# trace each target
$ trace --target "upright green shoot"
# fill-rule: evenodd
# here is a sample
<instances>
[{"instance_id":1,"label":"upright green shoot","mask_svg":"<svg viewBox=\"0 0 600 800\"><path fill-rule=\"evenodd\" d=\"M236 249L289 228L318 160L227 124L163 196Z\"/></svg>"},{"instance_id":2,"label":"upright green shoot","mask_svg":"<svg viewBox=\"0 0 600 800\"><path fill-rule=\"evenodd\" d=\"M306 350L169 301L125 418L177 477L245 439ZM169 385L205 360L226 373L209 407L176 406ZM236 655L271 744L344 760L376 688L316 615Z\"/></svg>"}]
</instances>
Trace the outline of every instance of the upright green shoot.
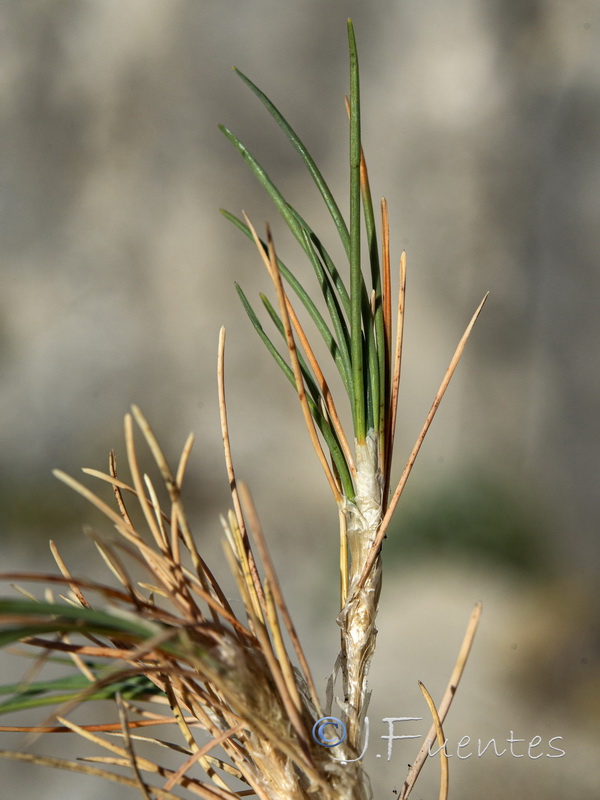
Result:
<instances>
[{"instance_id":1,"label":"upright green shoot","mask_svg":"<svg viewBox=\"0 0 600 800\"><path fill-rule=\"evenodd\" d=\"M360 106L359 69L356 41L352 22L348 19L348 31L350 58L350 234L350 276L351 318L350 324L355 435L357 442L361 444L365 441L366 429L363 366L362 305L363 287L363 277L361 267L361 235L360 174L361 152L361 129Z\"/></svg>"},{"instance_id":2,"label":"upright green shoot","mask_svg":"<svg viewBox=\"0 0 600 800\"><path fill-rule=\"evenodd\" d=\"M344 271L335 265L326 247L297 208L287 199L258 161L229 129L220 126L269 195L313 268L331 322L326 323L304 285L276 255L274 244L260 241L247 217L245 224L228 212L224 215L247 235L252 237L274 283L279 301L279 312L262 296L263 305L288 347L288 361L274 348L244 293L239 292L252 324L298 393L313 445L334 494L340 513L340 566L342 607L339 619L342 645L340 665L349 741L356 748L368 697L367 676L376 636L375 620L381 584L381 547L388 525L424 437L455 368L478 311L471 322L452 361L395 492L389 497L402 345L406 264L404 253L401 257L397 309L396 353L392 362L392 313L389 235L387 204L383 199L381 223L383 250L380 255L371 186L361 139L360 87L357 45L352 21L348 19L349 95L346 100L349 123L349 221L347 225L334 195L303 141L273 102L244 74L235 70L268 111L301 158L333 220L346 255L349 293L344 280ZM291 287L315 323L342 378L352 413L353 437L344 434L326 380L304 330L300 326L281 278ZM369 267L368 286L363 273L361 232L363 223ZM330 453L331 470L310 419L311 415ZM353 438L355 451L353 457L348 447Z\"/></svg>"}]
</instances>

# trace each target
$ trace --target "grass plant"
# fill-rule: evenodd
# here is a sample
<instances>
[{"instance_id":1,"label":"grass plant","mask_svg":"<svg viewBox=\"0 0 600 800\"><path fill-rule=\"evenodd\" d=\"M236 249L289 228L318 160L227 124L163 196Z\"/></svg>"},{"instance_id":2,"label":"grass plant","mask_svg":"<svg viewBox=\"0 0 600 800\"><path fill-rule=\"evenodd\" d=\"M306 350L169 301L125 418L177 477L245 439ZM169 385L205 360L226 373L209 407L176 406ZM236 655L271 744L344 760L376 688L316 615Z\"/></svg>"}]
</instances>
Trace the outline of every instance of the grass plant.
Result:
<instances>
[{"instance_id":1,"label":"grass plant","mask_svg":"<svg viewBox=\"0 0 600 800\"><path fill-rule=\"evenodd\" d=\"M299 277L279 258L269 227L262 239L247 215L222 214L254 243L274 287L276 305L263 294L260 299L275 331L270 336L241 286L236 289L255 331L296 391L308 432L339 514L341 651L323 703L293 625L249 489L237 480L231 455L225 389L225 330L221 329L218 351L218 385L221 426L232 507L223 521L225 553L243 604L243 613L237 615L198 549L180 496L194 437L187 439L176 468L172 470L148 422L136 406L124 419L128 474L124 478L112 452L107 473L86 468L85 473L111 488L113 504L60 470L57 477L96 506L113 524L118 536L112 541L90 534L116 583L97 583L71 573L54 542L50 544L60 574L4 574L3 580L36 582L47 586L43 599L22 588L22 597L0 599L0 645L22 644L37 653L34 669L18 685L1 687L8 697L0 712L58 706L44 724L1 728L33 734L73 732L95 743L103 755L74 762L3 750L3 756L94 775L137 789L145 799L195 797L213 800L254 797L264 800L366 800L372 795L359 756L369 698L368 673L376 642L375 624L381 589L383 543L394 510L483 303L478 307L457 346L398 483L392 491L391 474L402 353L407 257L400 257L397 296L393 299L387 202L381 201L380 242L361 137L359 70L354 28L349 20L350 92L347 102L349 122L349 200L348 223L316 163L295 131L265 94L238 70L239 77L263 104L307 168L334 223L348 265L337 267L324 243L234 133L220 127L273 202L315 273L323 302L321 308ZM295 308L304 307L339 373L351 412L352 430L344 430L326 375L329 367L321 364ZM442 725L464 668L481 609L475 608L445 695L437 706L422 686L433 719L431 737L443 738ZM116 703L117 720L110 724L76 724L67 718L74 708L107 697ZM323 747L312 734L316 721L334 713L345 724L346 738L335 747ZM37 674L47 661L70 667L64 679L41 681ZM159 479L140 472L139 436L152 456ZM426 746L414 761L400 796L407 798L427 755ZM142 745L179 756L177 768L137 752ZM447 796L447 763L441 750L440 797ZM132 578L132 566L146 574L142 581ZM129 767L128 776L112 767Z\"/></svg>"}]
</instances>

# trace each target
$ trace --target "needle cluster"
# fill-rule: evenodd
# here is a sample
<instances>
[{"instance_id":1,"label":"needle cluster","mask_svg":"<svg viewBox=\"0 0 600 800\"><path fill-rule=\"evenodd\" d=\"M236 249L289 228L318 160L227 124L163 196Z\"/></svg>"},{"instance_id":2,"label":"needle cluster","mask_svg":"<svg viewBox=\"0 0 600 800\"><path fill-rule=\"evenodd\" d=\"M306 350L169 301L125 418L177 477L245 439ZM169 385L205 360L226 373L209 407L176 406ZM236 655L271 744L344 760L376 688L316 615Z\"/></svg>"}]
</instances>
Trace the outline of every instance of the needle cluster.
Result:
<instances>
[{"instance_id":1,"label":"needle cluster","mask_svg":"<svg viewBox=\"0 0 600 800\"><path fill-rule=\"evenodd\" d=\"M102 777L137 789L146 800L197 797L215 800L256 797L260 800L368 800L370 786L359 761L361 733L369 699L368 673L376 642L376 619L381 589L383 540L422 443L455 370L484 298L459 342L394 491L390 486L402 351L407 257L400 256L395 299L392 290L387 202L381 201L379 242L366 161L361 142L359 70L354 28L349 20L350 92L346 101L349 121L349 199L348 222L306 146L273 103L240 71L239 76L264 105L306 166L333 220L348 263L338 267L309 223L286 199L260 163L228 128L220 126L270 197L315 272L325 312L277 254L270 229L262 240L247 215L223 214L255 244L275 290L276 304L261 294L262 303L284 345L279 350L239 285L238 294L255 330L296 391L307 429L339 513L341 651L335 669L342 686L331 680L323 708L272 564L256 508L248 489L237 481L231 455L225 393L225 330L219 337L218 376L220 419L232 507L223 522L225 555L237 585L242 611L237 614L198 549L180 494L194 438L187 440L176 469L172 470L148 422L136 406L124 421L129 478L122 478L111 452L108 471L83 470L110 488L113 504L61 471L56 476L96 506L112 523L117 535L112 541L90 534L118 587L73 575L51 541L59 575L4 575L2 579L43 582L50 587L43 600L22 588L23 599L0 599L0 646L19 642L38 655L33 671L18 685L0 687L9 696L0 713L53 704L59 707L45 725L1 727L32 734L73 732L93 742L106 754L74 762L0 750L0 755ZM322 365L295 309L300 302L326 346L346 392L353 430L344 429ZM432 735L443 741L442 725L466 663L480 610L475 611L445 694L438 708L422 686L433 717ZM76 724L67 718L73 708L98 699L114 699L119 716L115 724ZM347 738L334 748L320 746L312 734L316 721L335 712L346 725ZM160 483L140 470L135 425L154 460ZM71 665L71 673L61 680L37 681L37 673L47 661ZM426 750L414 762L401 794L406 799L424 762ZM447 791L447 765L442 754L441 798ZM177 767L157 755L163 751L180 759ZM110 768L129 766L131 778ZM169 739L151 729L176 731ZM141 746L153 749L151 758L139 753ZM366 250L368 270L360 261Z\"/></svg>"}]
</instances>

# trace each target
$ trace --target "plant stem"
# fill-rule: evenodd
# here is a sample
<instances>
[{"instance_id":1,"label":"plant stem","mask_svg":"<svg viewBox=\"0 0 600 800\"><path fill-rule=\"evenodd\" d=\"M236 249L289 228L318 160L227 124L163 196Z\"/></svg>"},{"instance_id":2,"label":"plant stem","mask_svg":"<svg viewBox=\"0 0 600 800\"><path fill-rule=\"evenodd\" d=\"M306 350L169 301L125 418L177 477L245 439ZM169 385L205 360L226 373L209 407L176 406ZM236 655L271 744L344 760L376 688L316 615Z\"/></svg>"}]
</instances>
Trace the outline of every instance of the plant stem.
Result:
<instances>
[{"instance_id":1,"label":"plant stem","mask_svg":"<svg viewBox=\"0 0 600 800\"><path fill-rule=\"evenodd\" d=\"M342 633L341 666L348 739L351 746L360 751L361 731L369 700L367 685L368 672L375 648L376 632L375 623L381 586L381 562L379 557L370 570L367 578L362 587L358 584L376 537L382 514L382 493L383 481L379 463L379 438L372 428L368 433L364 442L356 445L355 502L346 502L345 509L347 537L350 554L348 598L338 618Z\"/></svg>"}]
</instances>

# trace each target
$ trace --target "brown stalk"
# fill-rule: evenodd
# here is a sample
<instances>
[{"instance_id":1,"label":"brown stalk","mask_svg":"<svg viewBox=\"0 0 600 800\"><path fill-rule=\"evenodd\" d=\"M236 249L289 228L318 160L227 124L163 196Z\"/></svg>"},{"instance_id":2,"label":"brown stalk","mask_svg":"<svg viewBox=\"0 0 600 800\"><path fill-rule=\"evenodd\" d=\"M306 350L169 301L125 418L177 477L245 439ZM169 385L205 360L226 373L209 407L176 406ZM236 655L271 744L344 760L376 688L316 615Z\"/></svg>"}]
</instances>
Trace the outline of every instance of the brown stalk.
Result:
<instances>
[{"instance_id":1,"label":"brown stalk","mask_svg":"<svg viewBox=\"0 0 600 800\"><path fill-rule=\"evenodd\" d=\"M407 481L422 444L456 368L475 322L489 294L486 294L471 319L457 347L438 390L424 424L414 446L404 470L382 521L357 585L357 590L363 586L377 557L386 532L399 499Z\"/></svg>"},{"instance_id":2,"label":"brown stalk","mask_svg":"<svg viewBox=\"0 0 600 800\"><path fill-rule=\"evenodd\" d=\"M128 720L126 710L119 694L117 694L116 699L118 712L125 749L129 760L129 765L134 775L137 786L145 800L153 800L150 796L146 785L142 778L138 765L137 760L131 741Z\"/></svg>"},{"instance_id":3,"label":"brown stalk","mask_svg":"<svg viewBox=\"0 0 600 800\"><path fill-rule=\"evenodd\" d=\"M4 758L25 763L31 763L63 770L70 771L85 775L100 777L111 782L130 787L137 788L135 779L84 764L51 757L43 756L25 752L0 750L0 758ZM150 787L160 800L181 800L181 798L158 787ZM230 794L226 798L221 798L213 793L194 792L206 800L237 800L238 795Z\"/></svg>"},{"instance_id":4,"label":"brown stalk","mask_svg":"<svg viewBox=\"0 0 600 800\"><path fill-rule=\"evenodd\" d=\"M217 374L218 380L218 388L220 419L225 461L229 481L229 485L242 546L238 551L238 555L243 558L248 567L252 581L253 592L258 598L263 608L265 607L264 596L254 557L251 551L241 507L234 468L232 459L229 432L225 388L225 377L224 368L226 332L224 327L221 327L219 337Z\"/></svg>"},{"instance_id":5,"label":"brown stalk","mask_svg":"<svg viewBox=\"0 0 600 800\"><path fill-rule=\"evenodd\" d=\"M329 387L319 364L301 324L289 299L286 294L285 300L288 313L294 329L311 367L322 395L321 399L324 405L326 414L329 418L336 433L347 464L354 476L356 473L356 469L350 448L344 431Z\"/></svg>"},{"instance_id":6,"label":"brown stalk","mask_svg":"<svg viewBox=\"0 0 600 800\"><path fill-rule=\"evenodd\" d=\"M181 489L186 468L188 463L194 441L194 434L190 433L184 445L180 458L177 470L176 477L177 497ZM173 554L173 558L176 563L181 563L179 541L179 523L178 519L179 513L179 508L178 504L172 503L171 524L171 549Z\"/></svg>"},{"instance_id":7,"label":"brown stalk","mask_svg":"<svg viewBox=\"0 0 600 800\"><path fill-rule=\"evenodd\" d=\"M168 492L172 507L171 526L173 537L177 540L177 533L180 528L185 543L199 577L207 572L206 567L198 552L181 505L180 495L181 483L193 440L189 435L183 450L178 470L180 474L180 478L177 482L172 473L162 450L149 424L138 407L134 405L132 411L136 421L142 432L161 474L165 486Z\"/></svg>"},{"instance_id":8,"label":"brown stalk","mask_svg":"<svg viewBox=\"0 0 600 800\"><path fill-rule=\"evenodd\" d=\"M251 531L254 537L267 578L270 583L275 602L281 614L287 631L299 661L305 679L308 686L315 709L320 712L320 704L312 676L297 634L282 594L276 572L267 549L265 537L251 495L246 486L242 484L240 488L243 503L248 515Z\"/></svg>"},{"instance_id":9,"label":"brown stalk","mask_svg":"<svg viewBox=\"0 0 600 800\"><path fill-rule=\"evenodd\" d=\"M159 529L156 524L155 517L150 504L147 499L137 459L137 455L135 447L133 431L133 420L131 414L126 414L124 421L125 438L128 461L131 474L136 493L137 500L146 520L148 526L156 543L162 542Z\"/></svg>"},{"instance_id":10,"label":"brown stalk","mask_svg":"<svg viewBox=\"0 0 600 800\"><path fill-rule=\"evenodd\" d=\"M389 221L388 206L386 198L381 198L382 263L382 309L384 333L384 374L385 378L384 393L385 412L384 419L385 425L382 440L380 444L380 463L382 467L384 479L383 503L388 494L385 486L387 474L391 465L391 454L390 449L391 445L389 424L390 420L389 413L389 403L391 387L390 376L391 350L392 311L391 298L391 278L389 232Z\"/></svg>"},{"instance_id":11,"label":"brown stalk","mask_svg":"<svg viewBox=\"0 0 600 800\"><path fill-rule=\"evenodd\" d=\"M61 717L56 717L63 725L82 737L111 752L123 759L122 765L130 765L126 750L72 722ZM236 796L229 791L224 791L216 787L209 787L195 779L184 777L180 782L189 790L211 800L230 800ZM137 762L140 768L146 772L155 773L167 778L172 776L175 771L161 766L143 757L138 757ZM92 761L96 759L89 758L84 760ZM137 781L133 785L137 786Z\"/></svg>"},{"instance_id":12,"label":"brown stalk","mask_svg":"<svg viewBox=\"0 0 600 800\"><path fill-rule=\"evenodd\" d=\"M180 783L185 774L194 764L205 756L213 748L221 745L242 728L242 724L230 728L200 748L199 747L190 758L182 764L179 768L167 781L164 785L163 789L168 791L176 785Z\"/></svg>"},{"instance_id":13,"label":"brown stalk","mask_svg":"<svg viewBox=\"0 0 600 800\"><path fill-rule=\"evenodd\" d=\"M265 579L264 587L267 612L267 621L269 630L272 638L274 651L279 663L283 679L288 691L290 697L299 715L302 710L302 704L296 683L292 665L284 643L277 612L273 598L273 594L268 579ZM306 736L306 732L302 724L299 733L304 739L305 746L308 742Z\"/></svg>"},{"instance_id":14,"label":"brown stalk","mask_svg":"<svg viewBox=\"0 0 600 800\"><path fill-rule=\"evenodd\" d=\"M118 529L125 538L136 546L137 551L141 554L144 549L146 554L151 554L151 559L155 555L151 548L144 544L140 547L141 540L134 527L125 505L121 490L127 491L137 497L136 489L117 478L114 454L111 450L110 459L110 474L91 468L82 468L84 473L110 484L113 489L118 507L126 526L125 530L117 525ZM135 593L126 571L107 543L102 540L92 532L88 532L108 567L122 584L129 589L138 603L139 597ZM159 526L163 529L163 522L169 522L169 517L161 510L155 495L150 505L157 519ZM177 565L179 560L166 548L159 542L159 546L162 556L169 558ZM133 551L127 549L127 554L147 566L146 560L141 558ZM125 548L121 542L116 542L117 547ZM135 537L130 536L129 531L134 531ZM152 574L156 574L155 569Z\"/></svg>"},{"instance_id":15,"label":"brown stalk","mask_svg":"<svg viewBox=\"0 0 600 800\"><path fill-rule=\"evenodd\" d=\"M445 737L439 715L434 702L430 694L422 682L419 681L419 687L426 701L433 719L433 725L435 729L439 747L440 765L441 774L440 785L439 800L447 800L449 776L448 767L448 757L445 751Z\"/></svg>"},{"instance_id":16,"label":"brown stalk","mask_svg":"<svg viewBox=\"0 0 600 800\"><path fill-rule=\"evenodd\" d=\"M180 458L177 470L175 482L179 490L181 490L186 469L188 464L195 438L194 434L190 433L184 444Z\"/></svg>"},{"instance_id":17,"label":"brown stalk","mask_svg":"<svg viewBox=\"0 0 600 800\"><path fill-rule=\"evenodd\" d=\"M352 474L356 473L353 457L330 390L324 375L304 330L289 298L285 294L285 301L288 314L313 372L322 395L322 400L325 405L326 413L330 420L337 436L347 464ZM270 259L259 239L255 229L245 211L243 215L266 269L275 284L276 279L273 273Z\"/></svg>"},{"instance_id":18,"label":"brown stalk","mask_svg":"<svg viewBox=\"0 0 600 800\"><path fill-rule=\"evenodd\" d=\"M131 414L126 414L125 419L125 438L129 465L137 495L137 499L156 542L160 543L160 532L145 493L141 478L138 464L133 432L133 422ZM173 506L178 504L178 491L163 454L147 422L137 407L132 405L132 412L143 434L162 475ZM182 513L178 515L184 540L197 574L205 591L211 593L210 585L206 575L203 562L198 553L190 533L185 524L185 517ZM180 606L184 597L187 604L191 604L188 610L194 613L192 600L188 588L179 571L175 575L171 569L171 576L164 578L166 585L170 585L174 592L174 598ZM165 565L161 564L157 567L164 574ZM217 619L212 609L213 621ZM176 537L177 526L172 534Z\"/></svg>"},{"instance_id":19,"label":"brown stalk","mask_svg":"<svg viewBox=\"0 0 600 800\"><path fill-rule=\"evenodd\" d=\"M239 551L233 530L237 530L237 522L233 513L231 515L229 527L222 517L221 521L226 535L226 539L223 544L225 554L230 570L236 581L245 610L250 632L255 636L252 619L255 617L264 624L266 613L266 603L259 600L252 577L244 557L245 553ZM260 583L261 593L264 599L264 589ZM252 609L252 616L247 610Z\"/></svg>"},{"instance_id":20,"label":"brown stalk","mask_svg":"<svg viewBox=\"0 0 600 800\"><path fill-rule=\"evenodd\" d=\"M151 547L144 542L134 528L123 520L119 515L85 486L60 470L53 470L54 475L88 500L115 523L115 526L122 536L134 545L144 557L147 566L158 579L173 590L174 585L166 569L164 562Z\"/></svg>"},{"instance_id":21,"label":"brown stalk","mask_svg":"<svg viewBox=\"0 0 600 800\"><path fill-rule=\"evenodd\" d=\"M266 610L266 602L264 596L264 590L254 562L254 558L248 540L244 541L234 512L230 510L228 514L229 525L222 517L222 523L235 560L241 572L241 583L247 590L249 600L258 618L264 620L264 614ZM253 569L250 564L249 555L252 557ZM236 563L233 567L234 571Z\"/></svg>"},{"instance_id":22,"label":"brown stalk","mask_svg":"<svg viewBox=\"0 0 600 800\"><path fill-rule=\"evenodd\" d=\"M128 590L133 601L139 606L142 599L135 590L130 578L124 566L108 544L102 541L94 533L89 536L93 541L104 562L112 573L123 587Z\"/></svg>"},{"instance_id":23,"label":"brown stalk","mask_svg":"<svg viewBox=\"0 0 600 800\"><path fill-rule=\"evenodd\" d=\"M438 710L439 720L443 723L451 706L466 665L478 626L482 610L482 605L479 601L475 606L469 620L456 662ZM429 743L436 734L436 728L433 724L420 750L409 771L398 800L406 800L412 789L428 756Z\"/></svg>"},{"instance_id":24,"label":"brown stalk","mask_svg":"<svg viewBox=\"0 0 600 800\"><path fill-rule=\"evenodd\" d=\"M64 726L0 726L0 731L5 732L25 732L48 733L66 733L71 732L70 729ZM176 720L172 717L161 717L155 716L150 719L140 720L129 720L128 725L132 729L151 727L157 725L176 725ZM80 727L93 732L118 732L121 728L121 722L116 723L109 723L89 724L83 725ZM196 722L195 717L189 717L185 719L192 723ZM138 709L138 713L143 713L143 710ZM152 739L150 741L156 741Z\"/></svg>"},{"instance_id":25,"label":"brown stalk","mask_svg":"<svg viewBox=\"0 0 600 800\"><path fill-rule=\"evenodd\" d=\"M113 479L112 484L115 497L119 510L127 524L134 527L129 515L120 489L125 489L135 495L135 490L119 481L117 477L116 455L113 449L109 454L109 471L110 475ZM82 471L91 474L95 474L99 471L93 470L86 470L85 467ZM102 472L97 475L102 477Z\"/></svg>"},{"instance_id":26,"label":"brown stalk","mask_svg":"<svg viewBox=\"0 0 600 800\"><path fill-rule=\"evenodd\" d=\"M132 411L159 468L169 494L173 508L176 512L175 531L178 527L182 532L183 538L203 588L209 594L214 594L224 608L233 613L230 605L208 566L201 557L196 547L180 498L180 488L173 476L160 446L148 423L139 408L134 405ZM189 436L180 463L180 467L186 463L191 445ZM214 609L211 610L215 624L220 625L218 618L215 614ZM184 580L183 584L188 595L187 587ZM133 453L135 460L135 447ZM181 478L183 474L180 468Z\"/></svg>"},{"instance_id":27,"label":"brown stalk","mask_svg":"<svg viewBox=\"0 0 600 800\"><path fill-rule=\"evenodd\" d=\"M299 400L312 445L324 471L337 504L341 501L342 497L339 487L325 456L318 437L306 396L303 378L288 312L288 301L282 283L270 229L267 225L268 256L270 265L269 272L272 278L276 291L290 357L291 364L294 375ZM249 219L246 215L245 218L259 252L263 252L262 245Z\"/></svg>"},{"instance_id":28,"label":"brown stalk","mask_svg":"<svg viewBox=\"0 0 600 800\"><path fill-rule=\"evenodd\" d=\"M384 484L383 499L384 507L386 509L389 491L397 415L398 399L401 370L405 304L406 282L406 253L403 252L400 259L399 271L400 275L400 282L398 295L397 318L395 343L394 366L391 385L387 435L386 462L384 470Z\"/></svg>"},{"instance_id":29,"label":"brown stalk","mask_svg":"<svg viewBox=\"0 0 600 800\"><path fill-rule=\"evenodd\" d=\"M132 525L124 522L121 516L105 503L86 487L59 469L54 469L53 473L58 479L69 486L86 499L112 521L120 532L126 530L131 541L142 541Z\"/></svg>"},{"instance_id":30,"label":"brown stalk","mask_svg":"<svg viewBox=\"0 0 600 800\"><path fill-rule=\"evenodd\" d=\"M159 550L165 555L169 556L169 543L163 521L162 514L157 495L152 482L148 475L144 475L144 482L146 486L150 500L150 505L153 511L160 537L156 542Z\"/></svg>"},{"instance_id":31,"label":"brown stalk","mask_svg":"<svg viewBox=\"0 0 600 800\"><path fill-rule=\"evenodd\" d=\"M213 737L217 738L222 732L214 723L199 701L200 699L213 711L218 710L230 720L230 724L237 726L239 722L242 728L245 721L235 714L222 702L212 694L209 697L208 688L205 692L191 679L187 679L184 688L184 700L186 705L193 708L198 720ZM231 738L227 738L222 744L223 748L237 767L232 767L228 764L226 771L255 788L256 794L261 798L269 800L258 785L251 766L247 763L247 752ZM185 693L188 688L190 693Z\"/></svg>"},{"instance_id":32,"label":"brown stalk","mask_svg":"<svg viewBox=\"0 0 600 800\"><path fill-rule=\"evenodd\" d=\"M267 235L271 272L277 295L291 362L296 384L297 391L306 425L308 429L311 442L324 471L337 504L342 500L340 489L322 449L307 401L302 373L296 350L296 346L287 309L286 297L282 282L270 229L267 226Z\"/></svg>"},{"instance_id":33,"label":"brown stalk","mask_svg":"<svg viewBox=\"0 0 600 800\"><path fill-rule=\"evenodd\" d=\"M58 550L54 541L50 540L49 544L52 554L59 569L62 575L67 579L69 587L81 605L83 607L90 608L90 605L81 591L76 582L74 582L70 573L58 551Z\"/></svg>"},{"instance_id":34,"label":"brown stalk","mask_svg":"<svg viewBox=\"0 0 600 800\"><path fill-rule=\"evenodd\" d=\"M184 739L186 743L194 755L192 764L201 759L204 770L214 783L221 788L227 790L228 788L226 784L220 776L214 770L204 757L203 749L196 742L182 712L171 682L165 675L165 689L171 710ZM179 775L179 769L167 782L164 787L166 790L170 790L179 780L185 773L189 767L186 766ZM209 743L206 752L212 748L212 743Z\"/></svg>"},{"instance_id":35,"label":"brown stalk","mask_svg":"<svg viewBox=\"0 0 600 800\"><path fill-rule=\"evenodd\" d=\"M259 618L254 618L253 622L260 648L264 656L289 720L301 742L306 746L308 742L306 732L298 710L292 698L292 691L297 692L295 684L293 688L289 685L279 662L275 656L268 634L266 625L260 622Z\"/></svg>"}]
</instances>

